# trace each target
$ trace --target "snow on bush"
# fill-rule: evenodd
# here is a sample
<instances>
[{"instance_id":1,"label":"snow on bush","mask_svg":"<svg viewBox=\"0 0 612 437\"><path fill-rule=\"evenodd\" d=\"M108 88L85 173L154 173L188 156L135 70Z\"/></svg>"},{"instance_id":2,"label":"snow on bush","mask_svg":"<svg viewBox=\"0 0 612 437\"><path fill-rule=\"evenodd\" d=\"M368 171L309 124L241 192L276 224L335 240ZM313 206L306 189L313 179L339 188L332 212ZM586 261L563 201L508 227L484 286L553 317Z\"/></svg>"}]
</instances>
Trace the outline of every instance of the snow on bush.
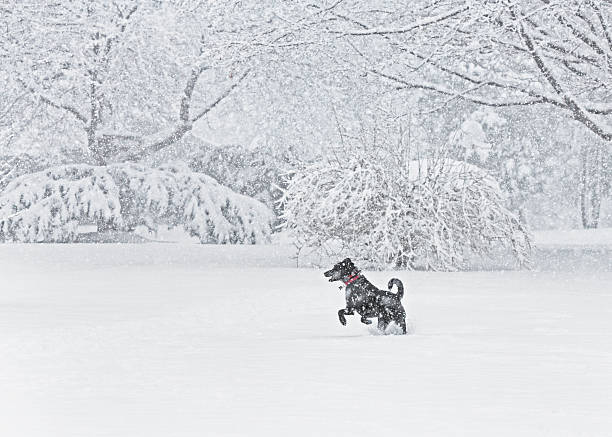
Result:
<instances>
[{"instance_id":1,"label":"snow on bush","mask_svg":"<svg viewBox=\"0 0 612 437\"><path fill-rule=\"evenodd\" d=\"M93 166L84 164L59 166L35 173L22 176L11 181L0 195L0 241L39 242L63 242L74 241L77 235L77 225L85 223L96 223L99 229L133 230L137 225L145 225L152 229L161 224L171 227L181 226L193 236L197 236L204 243L256 243L268 240L274 215L270 209L256 200L235 193L208 176L175 166L151 168L140 165L124 163L105 166Z\"/></svg>"},{"instance_id":2,"label":"snow on bush","mask_svg":"<svg viewBox=\"0 0 612 437\"><path fill-rule=\"evenodd\" d=\"M39 157L35 157L26 153L22 153L17 155L0 155L0 192L7 186L10 181L24 174L34 172L40 170L48 165L45 161Z\"/></svg>"},{"instance_id":3,"label":"snow on bush","mask_svg":"<svg viewBox=\"0 0 612 437\"><path fill-rule=\"evenodd\" d=\"M191 153L187 162L192 170L210 175L222 184L239 193L255 198L273 209L277 208L281 193L278 187L283 184L281 168L287 168L289 159L281 151L260 147L251 149L238 145L215 146L199 140L196 147L197 152Z\"/></svg>"},{"instance_id":4,"label":"snow on bush","mask_svg":"<svg viewBox=\"0 0 612 437\"><path fill-rule=\"evenodd\" d=\"M530 237L518 219L503 206L503 199L498 186L482 169L462 162L447 159L411 161L404 168L372 160L354 159L344 165L331 163L317 163L292 173L283 199L285 226L294 233L300 247L308 246L323 249L330 255L361 257L379 268L393 265L398 267L452 270L459 268L469 253L488 254L497 242L510 248L520 264L527 263L530 252Z\"/></svg>"}]
</instances>

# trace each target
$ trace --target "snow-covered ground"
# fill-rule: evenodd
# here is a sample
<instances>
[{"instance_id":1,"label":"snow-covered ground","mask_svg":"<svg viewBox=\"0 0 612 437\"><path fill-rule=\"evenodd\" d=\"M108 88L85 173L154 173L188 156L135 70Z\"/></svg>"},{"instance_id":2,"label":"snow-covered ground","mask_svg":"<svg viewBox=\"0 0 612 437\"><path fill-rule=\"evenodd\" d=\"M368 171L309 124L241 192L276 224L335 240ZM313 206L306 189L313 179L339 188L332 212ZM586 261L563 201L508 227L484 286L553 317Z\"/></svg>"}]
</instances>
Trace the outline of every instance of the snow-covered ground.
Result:
<instances>
[{"instance_id":1,"label":"snow-covered ground","mask_svg":"<svg viewBox=\"0 0 612 437\"><path fill-rule=\"evenodd\" d=\"M583 274L588 271L612 271L612 228L586 229L540 231L534 232L534 269L542 271L573 271L577 274Z\"/></svg>"},{"instance_id":2,"label":"snow-covered ground","mask_svg":"<svg viewBox=\"0 0 612 437\"><path fill-rule=\"evenodd\" d=\"M560 230L540 231L534 232L535 245L545 247L555 246L560 247L594 247L605 246L612 247L612 228L601 228L597 229L582 229Z\"/></svg>"},{"instance_id":3,"label":"snow-covered ground","mask_svg":"<svg viewBox=\"0 0 612 437\"><path fill-rule=\"evenodd\" d=\"M342 292L322 277L322 269L297 268L284 250L276 246L221 247L163 243L135 245L0 245L0 436L126 436L374 436L612 436L612 272L604 270L585 272L543 272L509 271L453 273L401 272L365 272L370 280L382 286L391 275L401 277L407 289L405 304L414 333L407 336L377 336L353 317L345 328L338 323L336 313L343 304Z\"/></svg>"}]
</instances>

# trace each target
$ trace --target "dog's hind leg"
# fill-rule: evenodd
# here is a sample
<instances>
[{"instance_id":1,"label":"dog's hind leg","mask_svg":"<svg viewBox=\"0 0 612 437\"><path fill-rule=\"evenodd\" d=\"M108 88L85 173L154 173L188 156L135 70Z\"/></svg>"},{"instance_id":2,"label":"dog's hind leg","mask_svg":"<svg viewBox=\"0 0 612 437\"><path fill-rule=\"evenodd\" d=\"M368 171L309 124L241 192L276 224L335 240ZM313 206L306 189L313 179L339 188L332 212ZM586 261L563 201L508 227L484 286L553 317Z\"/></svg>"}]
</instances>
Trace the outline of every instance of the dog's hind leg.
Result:
<instances>
[{"instance_id":1,"label":"dog's hind leg","mask_svg":"<svg viewBox=\"0 0 612 437\"><path fill-rule=\"evenodd\" d=\"M384 333L389 323L389 321L384 317L379 317L378 320L378 327L377 325L378 330L382 333Z\"/></svg>"},{"instance_id":2,"label":"dog's hind leg","mask_svg":"<svg viewBox=\"0 0 612 437\"><path fill-rule=\"evenodd\" d=\"M368 319L364 316L361 317L361 322L368 325L372 323L372 321Z\"/></svg>"},{"instance_id":3,"label":"dog's hind leg","mask_svg":"<svg viewBox=\"0 0 612 437\"><path fill-rule=\"evenodd\" d=\"M398 323L402 331L402 334L407 334L407 327L405 318L404 317L400 319L399 318Z\"/></svg>"}]
</instances>

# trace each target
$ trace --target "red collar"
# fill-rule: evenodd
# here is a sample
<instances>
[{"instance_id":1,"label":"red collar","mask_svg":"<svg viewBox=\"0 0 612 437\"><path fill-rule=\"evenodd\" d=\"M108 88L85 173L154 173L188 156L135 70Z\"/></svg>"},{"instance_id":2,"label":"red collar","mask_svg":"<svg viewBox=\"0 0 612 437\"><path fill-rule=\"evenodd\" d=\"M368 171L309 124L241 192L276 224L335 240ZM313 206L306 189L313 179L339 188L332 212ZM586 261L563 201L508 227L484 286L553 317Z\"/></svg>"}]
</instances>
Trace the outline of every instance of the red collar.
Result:
<instances>
[{"instance_id":1,"label":"red collar","mask_svg":"<svg viewBox=\"0 0 612 437\"><path fill-rule=\"evenodd\" d=\"M344 285L348 285L355 281L360 277L358 273L348 279L347 281L342 281L346 284Z\"/></svg>"}]
</instances>

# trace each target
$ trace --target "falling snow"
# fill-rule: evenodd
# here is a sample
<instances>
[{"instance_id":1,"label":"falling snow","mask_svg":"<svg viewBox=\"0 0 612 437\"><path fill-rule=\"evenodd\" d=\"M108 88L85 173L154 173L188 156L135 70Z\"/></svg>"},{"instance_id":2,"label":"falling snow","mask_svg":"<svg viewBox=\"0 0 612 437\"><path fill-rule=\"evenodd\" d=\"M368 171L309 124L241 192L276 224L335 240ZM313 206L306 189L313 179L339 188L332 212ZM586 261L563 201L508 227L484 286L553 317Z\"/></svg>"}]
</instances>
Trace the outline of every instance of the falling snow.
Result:
<instances>
[{"instance_id":1,"label":"falling snow","mask_svg":"<svg viewBox=\"0 0 612 437\"><path fill-rule=\"evenodd\" d=\"M0 434L10 436L369 435L612 436L610 320L612 238L612 5L611 1L365 0L3 0L0 5L0 404ZM324 269L349 256L372 282L381 286L394 276L404 281L410 335L382 335L354 319L343 328L336 317L343 304L342 294L321 275Z\"/></svg>"}]
</instances>

